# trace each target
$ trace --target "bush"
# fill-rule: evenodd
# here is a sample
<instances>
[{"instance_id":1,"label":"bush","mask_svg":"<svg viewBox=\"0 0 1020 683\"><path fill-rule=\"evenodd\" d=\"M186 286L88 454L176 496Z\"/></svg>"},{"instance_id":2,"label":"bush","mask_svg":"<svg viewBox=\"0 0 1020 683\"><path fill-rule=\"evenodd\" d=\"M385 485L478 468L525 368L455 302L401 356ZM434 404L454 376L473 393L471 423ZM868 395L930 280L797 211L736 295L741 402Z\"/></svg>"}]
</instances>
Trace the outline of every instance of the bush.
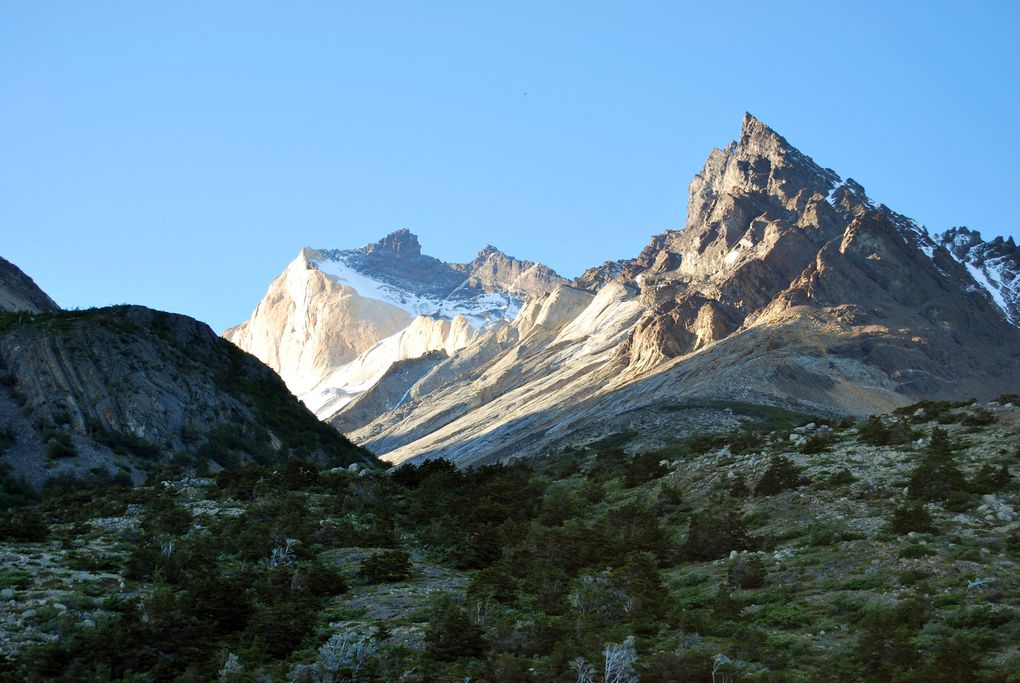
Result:
<instances>
[{"instance_id":1,"label":"bush","mask_svg":"<svg viewBox=\"0 0 1020 683\"><path fill-rule=\"evenodd\" d=\"M804 454L817 454L825 452L834 441L834 437L829 433L822 433L810 436L800 448L800 452Z\"/></svg>"},{"instance_id":2,"label":"bush","mask_svg":"<svg viewBox=\"0 0 1020 683\"><path fill-rule=\"evenodd\" d=\"M1001 491L1007 488L1011 483L1013 478L1007 465L1003 462L999 467L995 467L992 463L984 463L980 469L975 475L971 483L971 489L977 493L991 493Z\"/></svg>"},{"instance_id":3,"label":"bush","mask_svg":"<svg viewBox=\"0 0 1020 683\"><path fill-rule=\"evenodd\" d=\"M968 414L963 418L962 423L965 426L975 427L976 426L985 426L995 422L995 416L991 411L983 407L976 407L973 412Z\"/></svg>"},{"instance_id":4,"label":"bush","mask_svg":"<svg viewBox=\"0 0 1020 683\"><path fill-rule=\"evenodd\" d=\"M739 550L750 549L752 545L745 521L736 507L734 501L727 499L716 499L714 505L711 501L706 509L692 516L687 540L683 547L683 555L685 559L697 561L713 560L726 557L731 550Z\"/></svg>"},{"instance_id":5,"label":"bush","mask_svg":"<svg viewBox=\"0 0 1020 683\"><path fill-rule=\"evenodd\" d=\"M43 516L34 510L18 510L5 513L0 517L0 541L29 542L38 542L45 541L49 536L49 528Z\"/></svg>"},{"instance_id":6,"label":"bush","mask_svg":"<svg viewBox=\"0 0 1020 683\"><path fill-rule=\"evenodd\" d=\"M15 443L17 439L17 434L14 429L8 427L0 428L0 456Z\"/></svg>"},{"instance_id":7,"label":"bush","mask_svg":"<svg viewBox=\"0 0 1020 683\"><path fill-rule=\"evenodd\" d=\"M912 472L908 486L909 495L913 498L928 501L947 501L951 494L956 491L966 491L968 487L963 474L958 467L953 456L953 446L945 432L939 427L933 431L929 444L926 448L921 460Z\"/></svg>"},{"instance_id":8,"label":"bush","mask_svg":"<svg viewBox=\"0 0 1020 683\"><path fill-rule=\"evenodd\" d=\"M875 446L900 445L910 444L918 438L917 432L912 429L906 418L897 420L888 425L879 417L870 417L859 429L858 438L861 442Z\"/></svg>"},{"instance_id":9,"label":"bush","mask_svg":"<svg viewBox=\"0 0 1020 683\"><path fill-rule=\"evenodd\" d=\"M802 470L786 457L782 456L775 456L756 486L754 491L756 496L767 496L774 495L784 490L793 489L808 482L802 475Z\"/></svg>"},{"instance_id":10,"label":"bush","mask_svg":"<svg viewBox=\"0 0 1020 683\"><path fill-rule=\"evenodd\" d=\"M385 583L402 581L408 578L411 573L410 555L405 551L398 549L385 551L371 555L362 560L359 570L359 577L370 583Z\"/></svg>"},{"instance_id":11,"label":"bush","mask_svg":"<svg viewBox=\"0 0 1020 683\"><path fill-rule=\"evenodd\" d=\"M730 562L727 572L727 577L729 585L737 589L746 589L759 588L764 585L767 573L763 559L758 555L742 555Z\"/></svg>"},{"instance_id":12,"label":"bush","mask_svg":"<svg viewBox=\"0 0 1020 683\"><path fill-rule=\"evenodd\" d=\"M837 488L852 484L858 479L845 467L843 467L830 475L824 482L824 486L828 488Z\"/></svg>"},{"instance_id":13,"label":"bush","mask_svg":"<svg viewBox=\"0 0 1020 683\"><path fill-rule=\"evenodd\" d=\"M915 559L937 555L937 551L926 545L915 543L907 546L902 549L899 554L899 558Z\"/></svg>"},{"instance_id":14,"label":"bush","mask_svg":"<svg viewBox=\"0 0 1020 683\"><path fill-rule=\"evenodd\" d=\"M431 604L429 619L425 635L428 655L437 661L451 661L465 657L481 657L485 651L485 645L481 628L471 620L466 611L448 594L442 594Z\"/></svg>"},{"instance_id":15,"label":"bush","mask_svg":"<svg viewBox=\"0 0 1020 683\"><path fill-rule=\"evenodd\" d=\"M47 454L49 458L54 459L70 458L77 456L77 449L73 442L69 433L65 432L57 432L51 437L47 443Z\"/></svg>"},{"instance_id":16,"label":"bush","mask_svg":"<svg viewBox=\"0 0 1020 683\"><path fill-rule=\"evenodd\" d=\"M890 530L894 533L903 535L910 532L931 533L937 530L929 513L923 504L915 501L910 501L896 508L889 526Z\"/></svg>"}]
</instances>

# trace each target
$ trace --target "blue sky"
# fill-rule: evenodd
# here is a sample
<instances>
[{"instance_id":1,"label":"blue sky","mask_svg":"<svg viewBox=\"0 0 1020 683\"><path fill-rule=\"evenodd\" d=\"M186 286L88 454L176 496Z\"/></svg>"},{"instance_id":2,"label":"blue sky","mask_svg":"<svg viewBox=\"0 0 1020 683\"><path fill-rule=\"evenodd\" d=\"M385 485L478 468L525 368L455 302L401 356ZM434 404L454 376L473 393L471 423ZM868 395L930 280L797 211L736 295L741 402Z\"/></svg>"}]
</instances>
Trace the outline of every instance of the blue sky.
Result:
<instances>
[{"instance_id":1,"label":"blue sky","mask_svg":"<svg viewBox=\"0 0 1020 683\"><path fill-rule=\"evenodd\" d=\"M0 2L0 254L23 267L65 308L131 302L194 315L220 329L246 318L271 281L302 246L357 247L402 226L418 233L427 252L447 260L467 260L489 242L518 257L543 261L569 277L605 260L633 256L657 232L683 225L688 183L711 151L736 137L744 110L749 110L823 165L860 181L873 197L937 230L963 223L988 235L1020 235L1020 46L1020 3L600 2L279 2Z\"/></svg>"}]
</instances>

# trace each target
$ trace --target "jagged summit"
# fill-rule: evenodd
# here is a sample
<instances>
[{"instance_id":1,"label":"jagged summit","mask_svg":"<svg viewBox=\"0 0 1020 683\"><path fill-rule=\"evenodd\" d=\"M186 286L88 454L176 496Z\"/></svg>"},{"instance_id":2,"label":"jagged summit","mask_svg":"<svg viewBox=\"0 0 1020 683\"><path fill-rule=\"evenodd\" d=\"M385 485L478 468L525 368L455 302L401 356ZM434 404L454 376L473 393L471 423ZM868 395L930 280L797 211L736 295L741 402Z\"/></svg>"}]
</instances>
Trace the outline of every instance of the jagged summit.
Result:
<instances>
[{"instance_id":1,"label":"jagged summit","mask_svg":"<svg viewBox=\"0 0 1020 683\"><path fill-rule=\"evenodd\" d=\"M482 249L476 258L467 264L449 263L423 253L417 236L404 227L367 246L348 250L303 248L299 256L273 284L248 321L226 331L223 336L261 359L282 375L289 388L322 417L331 415L373 387L393 363L435 352L450 354L467 344L480 330L514 319L527 296L546 294L565 281L546 266L513 258L489 245Z\"/></svg>"},{"instance_id":2,"label":"jagged summit","mask_svg":"<svg viewBox=\"0 0 1020 683\"><path fill-rule=\"evenodd\" d=\"M982 239L980 232L963 227L954 227L939 235L934 236L935 241L945 248L955 260L964 265L981 290L985 291L1012 324L1020 326L1020 250L1012 236L1005 238L999 236L988 242Z\"/></svg>"},{"instance_id":3,"label":"jagged summit","mask_svg":"<svg viewBox=\"0 0 1020 683\"><path fill-rule=\"evenodd\" d=\"M421 256L421 247L418 237L406 228L401 228L389 234L377 242L367 245L364 249L366 254L383 254L400 258Z\"/></svg>"},{"instance_id":4,"label":"jagged summit","mask_svg":"<svg viewBox=\"0 0 1020 683\"><path fill-rule=\"evenodd\" d=\"M589 439L614 431L664 429L674 436L680 419L673 410L656 419L653 406L708 399L774 403L820 411L863 413L888 409L919 397L991 396L1020 388L1020 332L1009 324L1010 293L1016 290L1011 247L961 239L954 258L923 226L869 198L862 184L822 166L752 115L746 114L737 140L711 154L691 182L686 226L654 236L638 256L590 269L573 283L589 293L560 311L556 296L533 303L503 338L479 339L433 369L397 408L356 431L353 436L395 463L408 458L444 456L466 464L537 452L581 430ZM533 331L532 319L556 320Z\"/></svg>"}]
</instances>

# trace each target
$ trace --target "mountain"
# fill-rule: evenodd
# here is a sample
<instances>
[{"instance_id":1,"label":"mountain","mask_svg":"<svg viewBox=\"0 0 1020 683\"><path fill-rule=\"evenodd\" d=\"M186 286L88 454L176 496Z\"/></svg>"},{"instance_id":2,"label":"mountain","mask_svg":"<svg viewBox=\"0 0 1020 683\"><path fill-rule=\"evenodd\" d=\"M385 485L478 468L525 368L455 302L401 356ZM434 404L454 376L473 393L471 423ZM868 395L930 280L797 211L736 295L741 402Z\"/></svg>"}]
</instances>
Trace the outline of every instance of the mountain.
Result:
<instances>
[{"instance_id":1,"label":"mountain","mask_svg":"<svg viewBox=\"0 0 1020 683\"><path fill-rule=\"evenodd\" d=\"M318 250L305 248L270 287L248 321L224 332L224 337L270 365L309 408L324 419L339 416L348 405L376 384L394 363L437 352L450 356L468 344L480 331L512 320L527 297L546 293L566 281L544 265L515 259L488 245L468 264L450 264L422 253L418 237L403 228L370 245L352 250Z\"/></svg>"},{"instance_id":2,"label":"mountain","mask_svg":"<svg viewBox=\"0 0 1020 683\"><path fill-rule=\"evenodd\" d=\"M1018 259L1013 241L985 242L965 228L934 236L914 221L869 198L862 185L816 163L749 113L735 142L714 151L690 184L686 226L654 236L639 255L590 269L570 284L544 273L520 305L502 290L538 266L485 268L490 278L469 277L463 286L450 273L476 272L496 254L485 250L474 263L451 268L422 255L414 237L403 231L358 251L318 253L299 268L330 284L333 300L278 280L272 287L300 293L287 300L266 296L249 325L270 308L283 320L262 335L279 339L340 297L362 296L413 314L428 313L430 322L412 336L406 327L363 355L352 365L347 352L326 382L313 373L303 398L322 417L351 432L350 437L391 462L442 456L464 466L528 456L622 432L639 432L649 445L704 431L731 429L776 407L800 413L847 416L880 413L926 398L992 397L1020 389L1020 331L1017 327ZM417 343L435 322L477 313L491 301L500 301L451 345L444 330L433 343ZM441 349L446 358L431 357L387 375L394 362L421 357ZM281 372L292 388L304 386L305 376L289 368ZM311 348L331 346L329 335L311 339ZM341 401L322 404L316 392L341 396ZM349 402L374 385L372 400ZM349 332L326 326L337 339ZM242 347L264 356L242 338Z\"/></svg>"},{"instance_id":3,"label":"mountain","mask_svg":"<svg viewBox=\"0 0 1020 683\"><path fill-rule=\"evenodd\" d=\"M18 267L5 259L0 258L0 311L21 311L33 313L51 312L59 310L59 306L27 275Z\"/></svg>"},{"instance_id":4,"label":"mountain","mask_svg":"<svg viewBox=\"0 0 1020 683\"><path fill-rule=\"evenodd\" d=\"M217 469L253 461L268 464L284 463L293 455L331 465L373 461L371 455L319 421L290 394L275 373L253 357L218 337L209 327L193 319L136 306L119 306L81 311L58 311L32 315L9 313L0 315L0 462L5 477L24 480L35 488L57 475L100 482L123 476L138 483L149 472L172 463Z\"/></svg>"},{"instance_id":5,"label":"mountain","mask_svg":"<svg viewBox=\"0 0 1020 683\"><path fill-rule=\"evenodd\" d=\"M934 237L952 256L966 267L977 284L991 295L997 306L1003 310L1007 318L1012 324L1020 326L1020 249L1012 238L995 237L991 242L983 241L979 232L962 227L956 227Z\"/></svg>"},{"instance_id":6,"label":"mountain","mask_svg":"<svg viewBox=\"0 0 1020 683\"><path fill-rule=\"evenodd\" d=\"M584 442L612 432L639 430L649 439L674 437L703 429L732 427L744 405L771 405L808 413L861 415L882 412L922 398L974 396L986 398L1020 388L1020 338L1002 288L1016 282L1016 262L1005 257L1006 244L970 247L966 255L955 255L913 221L870 199L861 185L819 165L757 119L747 115L738 141L713 153L691 184L686 226L655 236L637 257L595 267L548 296L532 298L509 328L481 335L410 388L407 400L350 435L391 462L442 455L464 465L535 454L556 445ZM991 274L975 278L978 257Z\"/></svg>"}]
</instances>

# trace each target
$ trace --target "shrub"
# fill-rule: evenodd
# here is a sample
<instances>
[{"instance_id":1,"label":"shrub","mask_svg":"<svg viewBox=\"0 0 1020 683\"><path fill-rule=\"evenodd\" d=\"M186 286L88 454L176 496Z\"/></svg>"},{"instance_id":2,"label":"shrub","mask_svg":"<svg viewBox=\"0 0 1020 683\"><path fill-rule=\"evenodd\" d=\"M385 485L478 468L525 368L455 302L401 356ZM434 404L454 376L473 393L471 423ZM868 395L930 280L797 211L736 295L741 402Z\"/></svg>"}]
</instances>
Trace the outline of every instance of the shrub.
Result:
<instances>
[{"instance_id":1,"label":"shrub","mask_svg":"<svg viewBox=\"0 0 1020 683\"><path fill-rule=\"evenodd\" d=\"M829 433L821 433L810 436L801 446L799 450L804 454L818 454L826 451L834 440L833 436Z\"/></svg>"},{"instance_id":2,"label":"shrub","mask_svg":"<svg viewBox=\"0 0 1020 683\"><path fill-rule=\"evenodd\" d=\"M731 550L750 549L752 543L746 527L746 523L732 500L717 498L714 505L711 501L706 509L692 516L687 540L682 548L685 559L698 561L719 559L728 555Z\"/></svg>"},{"instance_id":3,"label":"shrub","mask_svg":"<svg viewBox=\"0 0 1020 683\"><path fill-rule=\"evenodd\" d=\"M937 552L929 546L922 544L916 543L908 545L901 550L899 554L899 558L914 559L938 555Z\"/></svg>"},{"instance_id":4,"label":"shrub","mask_svg":"<svg viewBox=\"0 0 1020 683\"><path fill-rule=\"evenodd\" d=\"M888 425L879 417L870 417L859 429L858 438L861 442L875 446L902 445L911 443L918 438L918 434L911 427L906 418L897 420Z\"/></svg>"},{"instance_id":5,"label":"shrub","mask_svg":"<svg viewBox=\"0 0 1020 683\"><path fill-rule=\"evenodd\" d=\"M929 444L926 448L921 460L912 472L908 486L909 495L913 498L929 501L946 501L954 491L966 491L967 484L963 474L958 467L953 456L953 446L946 433L939 427L933 431Z\"/></svg>"},{"instance_id":6,"label":"shrub","mask_svg":"<svg viewBox=\"0 0 1020 683\"><path fill-rule=\"evenodd\" d=\"M432 603L425 635L428 655L437 661L451 661L464 657L481 657L486 649L481 628L471 620L466 611L448 594L442 594Z\"/></svg>"},{"instance_id":7,"label":"shrub","mask_svg":"<svg viewBox=\"0 0 1020 683\"><path fill-rule=\"evenodd\" d=\"M742 554L730 562L727 572L728 585L738 589L746 589L759 588L764 585L767 573L762 556Z\"/></svg>"},{"instance_id":8,"label":"shrub","mask_svg":"<svg viewBox=\"0 0 1020 683\"><path fill-rule=\"evenodd\" d=\"M14 429L4 426L6 427L0 428L0 456L15 443L17 439L17 434Z\"/></svg>"},{"instance_id":9,"label":"shrub","mask_svg":"<svg viewBox=\"0 0 1020 683\"><path fill-rule=\"evenodd\" d=\"M980 469L974 476L971 485L971 489L977 493L991 493L1004 490L1009 486L1013 478L1007 465L1003 463L997 468L991 463L984 463Z\"/></svg>"},{"instance_id":10,"label":"shrub","mask_svg":"<svg viewBox=\"0 0 1020 683\"><path fill-rule=\"evenodd\" d=\"M805 483L806 479L802 475L802 470L786 457L782 456L775 456L769 466L763 474L755 488L755 496L767 496L774 495L784 490L796 488Z\"/></svg>"},{"instance_id":11,"label":"shrub","mask_svg":"<svg viewBox=\"0 0 1020 683\"><path fill-rule=\"evenodd\" d=\"M985 426L995 422L995 416L991 411L983 407L976 407L973 412L966 415L962 421L962 425L971 427L978 426Z\"/></svg>"},{"instance_id":12,"label":"shrub","mask_svg":"<svg viewBox=\"0 0 1020 683\"><path fill-rule=\"evenodd\" d=\"M846 467L842 467L827 478L823 484L828 488L838 488L842 486L853 484L857 479Z\"/></svg>"},{"instance_id":13,"label":"shrub","mask_svg":"<svg viewBox=\"0 0 1020 683\"><path fill-rule=\"evenodd\" d=\"M912 532L931 533L937 529L925 506L917 501L909 501L895 509L889 527L892 532L900 535Z\"/></svg>"},{"instance_id":14,"label":"shrub","mask_svg":"<svg viewBox=\"0 0 1020 683\"><path fill-rule=\"evenodd\" d=\"M661 460L660 456L654 452L645 452L634 456L625 469L625 484L629 489L651 480L663 477L669 472L665 465L660 464Z\"/></svg>"},{"instance_id":15,"label":"shrub","mask_svg":"<svg viewBox=\"0 0 1020 683\"><path fill-rule=\"evenodd\" d=\"M743 475L738 473L730 479L728 490L729 495L734 498L744 498L750 495L750 490Z\"/></svg>"},{"instance_id":16,"label":"shrub","mask_svg":"<svg viewBox=\"0 0 1020 683\"><path fill-rule=\"evenodd\" d=\"M411 575L411 565L409 553L399 549L385 551L371 555L362 560L359 570L359 576L370 583L385 583L403 581Z\"/></svg>"},{"instance_id":17,"label":"shrub","mask_svg":"<svg viewBox=\"0 0 1020 683\"><path fill-rule=\"evenodd\" d=\"M47 443L47 454L49 458L54 459L70 458L77 456L77 449L71 438L70 434L66 432L57 432L51 437Z\"/></svg>"},{"instance_id":18,"label":"shrub","mask_svg":"<svg viewBox=\"0 0 1020 683\"><path fill-rule=\"evenodd\" d=\"M15 510L3 514L0 518L0 541L31 542L38 542L46 540L49 536L49 528L43 516L34 510Z\"/></svg>"}]
</instances>

